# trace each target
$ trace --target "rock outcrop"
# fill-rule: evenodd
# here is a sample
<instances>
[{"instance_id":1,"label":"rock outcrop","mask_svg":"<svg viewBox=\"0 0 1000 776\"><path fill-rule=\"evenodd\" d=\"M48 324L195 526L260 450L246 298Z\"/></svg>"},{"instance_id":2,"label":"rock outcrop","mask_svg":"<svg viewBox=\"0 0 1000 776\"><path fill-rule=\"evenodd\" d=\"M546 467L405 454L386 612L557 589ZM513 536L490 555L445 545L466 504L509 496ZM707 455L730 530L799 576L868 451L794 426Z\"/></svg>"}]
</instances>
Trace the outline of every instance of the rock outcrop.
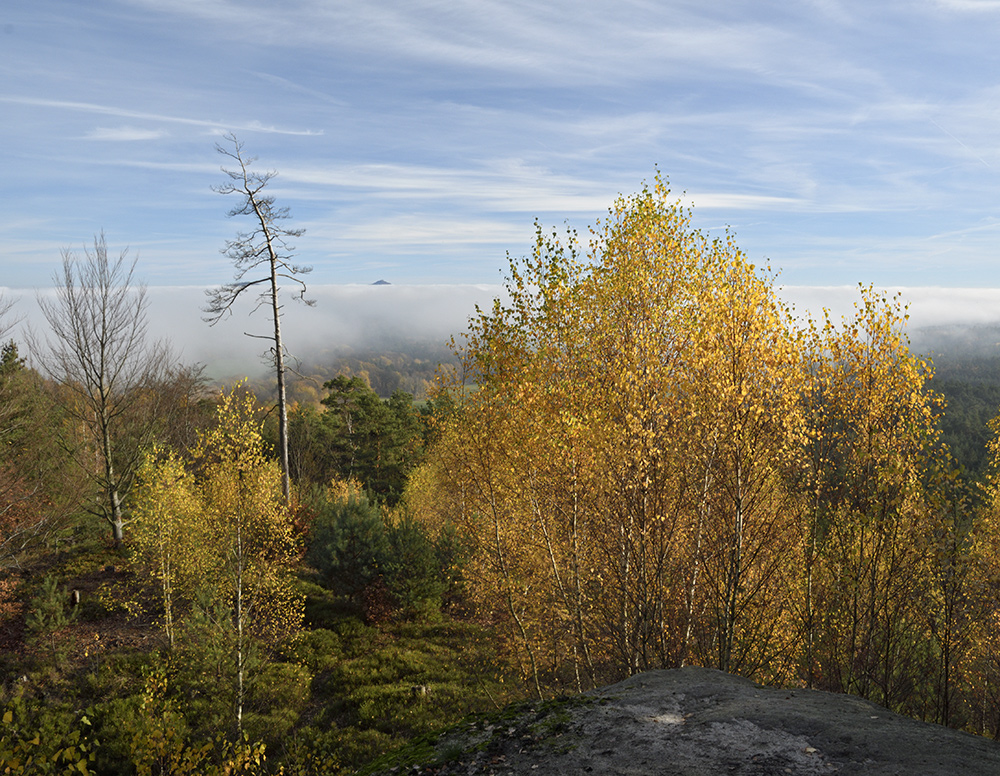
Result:
<instances>
[{"instance_id":1,"label":"rock outcrop","mask_svg":"<svg viewBox=\"0 0 1000 776\"><path fill-rule=\"evenodd\" d=\"M385 765L381 773L558 775L575 774L638 776L768 776L837 774L841 776L957 776L1000 775L1000 743L950 729L905 718L859 698L816 691L775 689L711 669L686 668L651 672L574 697L536 704L519 704L498 715L462 725L437 738L423 741Z\"/></svg>"}]
</instances>

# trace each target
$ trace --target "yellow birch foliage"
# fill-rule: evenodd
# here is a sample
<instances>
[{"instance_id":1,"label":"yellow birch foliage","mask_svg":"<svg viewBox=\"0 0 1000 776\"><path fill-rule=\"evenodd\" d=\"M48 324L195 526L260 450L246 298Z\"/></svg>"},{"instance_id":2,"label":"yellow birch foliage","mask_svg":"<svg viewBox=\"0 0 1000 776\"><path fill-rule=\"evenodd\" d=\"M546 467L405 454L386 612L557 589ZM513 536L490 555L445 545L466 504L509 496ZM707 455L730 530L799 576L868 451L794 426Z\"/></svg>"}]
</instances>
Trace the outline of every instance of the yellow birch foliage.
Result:
<instances>
[{"instance_id":1,"label":"yellow birch foliage","mask_svg":"<svg viewBox=\"0 0 1000 776\"><path fill-rule=\"evenodd\" d=\"M990 465L983 489L983 500L969 535L970 550L967 592L968 606L971 611L970 642L966 664L958 666L958 679L961 709L970 729L979 734L1000 737L1000 630L1000 524L1000 414L990 421L989 426L993 436L987 445Z\"/></svg>"},{"instance_id":2,"label":"yellow birch foliage","mask_svg":"<svg viewBox=\"0 0 1000 776\"><path fill-rule=\"evenodd\" d=\"M256 404L252 395L235 391L221 396L215 426L202 435L192 455L208 538L207 550L213 557L213 567L204 580L215 589L217 597L242 607L242 612L234 613L235 626L240 627L240 619L255 635L273 640L298 628L303 617L303 603L292 587L293 575L299 552L290 514L282 499L280 465L266 455Z\"/></svg>"},{"instance_id":3,"label":"yellow birch foliage","mask_svg":"<svg viewBox=\"0 0 1000 776\"><path fill-rule=\"evenodd\" d=\"M293 588L294 568L300 555L290 514L283 500L281 467L266 456L254 398L236 389L220 398L215 425L201 436L192 454L190 473L174 455L149 456L144 464L136 497L136 545L138 553L159 580L165 612L164 626L173 647L179 609L197 607L201 621L209 623L213 639L226 656L224 671L235 715L235 741L243 737L243 709L254 667L253 655L255 646L272 644L301 627L305 603ZM188 645L196 651L205 647L201 643Z\"/></svg>"},{"instance_id":4,"label":"yellow birch foliage","mask_svg":"<svg viewBox=\"0 0 1000 776\"><path fill-rule=\"evenodd\" d=\"M164 628L173 644L176 608L186 609L197 598L240 602L244 619L259 636L273 639L300 626L303 604L291 588L292 577L299 553L290 515L282 503L280 470L276 462L266 456L260 424L255 418L256 406L252 395L236 390L221 396L215 425L201 436L188 465L171 452L156 450L147 455L140 470L134 497L134 546L138 556L157 578L165 611Z\"/></svg>"},{"instance_id":5,"label":"yellow birch foliage","mask_svg":"<svg viewBox=\"0 0 1000 776\"><path fill-rule=\"evenodd\" d=\"M636 196L619 200L591 235L587 256L572 231L564 242L539 232L532 257L511 264L508 299L473 319L462 350L464 379L451 386L457 412L410 488L410 504L461 524L478 542L469 579L479 608L507 626L508 642L539 693L547 681L581 683L697 659L746 670L769 666L786 651L787 604L779 597L799 535L784 508L782 468L788 465L800 423L795 410L799 359L769 285L729 241L711 242L690 227L690 214L673 202L660 180ZM436 483L449 497L425 495Z\"/></svg>"},{"instance_id":6,"label":"yellow birch foliage","mask_svg":"<svg viewBox=\"0 0 1000 776\"><path fill-rule=\"evenodd\" d=\"M930 367L909 353L901 330L905 316L897 300L889 300L865 287L854 316L837 327L828 318L822 330L814 330L810 419L810 551L815 554L806 622L810 678L824 688L852 692L898 709L909 691L913 676L920 675L924 616L933 572L934 522L927 482L928 464L939 448L936 427L937 401L925 385Z\"/></svg>"},{"instance_id":7,"label":"yellow birch foliage","mask_svg":"<svg viewBox=\"0 0 1000 776\"><path fill-rule=\"evenodd\" d=\"M201 503L194 478L185 468L183 462L172 453L155 450L146 455L137 474L137 483L133 493L134 500L132 546L157 581L163 609L163 627L171 648L176 643L176 618L187 610L208 573L213 559L205 550L209 540Z\"/></svg>"},{"instance_id":8,"label":"yellow birch foliage","mask_svg":"<svg viewBox=\"0 0 1000 776\"><path fill-rule=\"evenodd\" d=\"M688 589L685 551L690 531L689 492L693 480L686 465L690 439L690 399L681 378L698 324L697 293L706 276L706 241L690 228L690 213L668 201L669 193L658 180L653 189L615 203L604 223L593 229L590 258L594 268L583 282L581 295L589 327L585 363L590 403L599 410L591 418L597 470L591 475L601 494L593 519L593 539L604 585L595 604L613 661L628 673L649 668L679 664L684 656L683 631L678 625L687 612L682 593Z\"/></svg>"},{"instance_id":9,"label":"yellow birch foliage","mask_svg":"<svg viewBox=\"0 0 1000 776\"><path fill-rule=\"evenodd\" d=\"M972 622L986 622L974 592L1000 586L986 559L1000 556L987 542L989 521L970 536L956 512L961 502L937 430L940 402L927 385L931 368L907 351L900 304L863 287L855 315L838 324L795 321L776 299L771 275L752 266L730 237L711 241L693 227L660 179L634 196L620 198L583 244L572 230L563 238L538 231L532 256L511 263L506 298L477 313L460 348L462 371L443 387L456 407L409 486L408 504L422 521L458 524L475 544L467 579L473 602L499 626L510 656L541 695L551 686L588 684L651 668L700 663L774 682L794 681L858 693L895 708L946 721L952 718L973 652L988 664L1000 651Z\"/></svg>"},{"instance_id":10,"label":"yellow birch foliage","mask_svg":"<svg viewBox=\"0 0 1000 776\"><path fill-rule=\"evenodd\" d=\"M710 482L701 525L700 561L705 605L711 616L711 643L697 645L699 662L769 680L785 680L796 671L796 579L802 553L801 536L788 474L798 466L804 431L801 403L803 380L801 347L787 312L778 304L768 279L757 272L732 244L715 244L711 278L699 299L698 337L692 348L692 366L685 375L693 398L694 436L708 454L694 470Z\"/></svg>"}]
</instances>

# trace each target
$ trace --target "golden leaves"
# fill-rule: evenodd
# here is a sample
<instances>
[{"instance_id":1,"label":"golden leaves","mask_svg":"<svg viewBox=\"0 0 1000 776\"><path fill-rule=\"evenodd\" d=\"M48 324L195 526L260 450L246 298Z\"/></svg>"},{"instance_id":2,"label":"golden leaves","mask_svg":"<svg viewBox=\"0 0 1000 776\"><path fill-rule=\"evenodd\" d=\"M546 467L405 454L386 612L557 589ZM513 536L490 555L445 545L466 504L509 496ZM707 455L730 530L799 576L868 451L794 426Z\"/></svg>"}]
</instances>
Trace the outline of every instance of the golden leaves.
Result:
<instances>
[{"instance_id":1,"label":"golden leaves","mask_svg":"<svg viewBox=\"0 0 1000 776\"><path fill-rule=\"evenodd\" d=\"M152 451L141 468L135 496L135 543L139 555L160 581L165 613L164 629L173 644L174 612L178 605L189 608L196 599L230 601L239 592L257 634L271 639L300 626L303 601L291 591L292 573L299 554L290 516L281 496L281 473L278 464L266 456L254 398L235 389L222 395L215 425L203 434L187 464L170 452Z\"/></svg>"},{"instance_id":2,"label":"golden leaves","mask_svg":"<svg viewBox=\"0 0 1000 776\"><path fill-rule=\"evenodd\" d=\"M774 295L772 270L752 265L729 234L713 241L691 228L690 218L659 178L636 195L619 198L590 233L585 255L572 231L564 242L539 230L532 257L511 263L507 302L478 313L461 349L465 381L450 385L458 409L410 491L411 503L429 511L423 519L455 520L476 540L470 584L478 607L508 627L508 639L539 688L548 679L700 662L777 681L799 674L810 681L822 661L832 687L856 678L854 649L887 667L891 662L881 648L900 640L928 599L934 540L936 421L942 404L927 387L930 366L908 352L902 330L905 308L863 286L854 315L845 321L796 321ZM852 617L863 610L876 613L890 600L903 625L880 631ZM845 623L869 641L850 644L842 636Z\"/></svg>"},{"instance_id":3,"label":"golden leaves","mask_svg":"<svg viewBox=\"0 0 1000 776\"><path fill-rule=\"evenodd\" d=\"M508 621L537 682L542 663L558 675L561 655L580 671L594 672L599 664L634 668L676 664L692 651L695 630L712 640L709 623L692 624L711 607L704 581L710 567L721 579L728 574L725 547L706 544L709 535L724 543L754 538L752 563L771 570L766 541L785 514L778 470L796 449L800 427L801 352L769 284L727 238L713 242L690 227L690 213L674 203L661 179L637 195L619 199L591 234L587 256L580 256L575 232L564 243L540 231L532 257L511 264L507 304L496 303L472 322L462 353L467 375L478 381L478 391L452 386L459 411L426 465L448 476L436 481L456 495L448 502L411 494L411 503L455 507L480 548L472 586L481 606ZM739 583L750 571L740 563L717 591L763 589ZM735 624L735 611L748 611L753 592L731 599L729 632L752 632ZM743 524L734 537L732 519L738 510ZM780 541L769 557L786 550ZM417 478L425 489L436 480Z\"/></svg>"}]
</instances>

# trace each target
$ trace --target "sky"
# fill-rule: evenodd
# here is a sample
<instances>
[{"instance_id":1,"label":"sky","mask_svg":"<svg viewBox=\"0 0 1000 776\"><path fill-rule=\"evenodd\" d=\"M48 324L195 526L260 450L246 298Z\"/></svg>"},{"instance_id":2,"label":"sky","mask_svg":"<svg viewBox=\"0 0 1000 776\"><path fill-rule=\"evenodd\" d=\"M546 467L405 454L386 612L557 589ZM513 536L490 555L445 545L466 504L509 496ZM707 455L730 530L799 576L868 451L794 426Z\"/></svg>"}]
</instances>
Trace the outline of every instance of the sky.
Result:
<instances>
[{"instance_id":1,"label":"sky","mask_svg":"<svg viewBox=\"0 0 1000 776\"><path fill-rule=\"evenodd\" d=\"M876 286L937 289L942 299L966 297L944 289L1000 289L1000 0L753 1L522 0L13 0L0 6L0 286L23 291L50 286L63 249L79 251L103 230L113 251L128 248L148 286L202 288L230 281L233 268L219 250L246 225L226 216L234 202L211 189L225 181L216 144L234 132L261 169L278 171L268 190L306 233L295 242L298 262L314 267L308 281L318 287L374 283L482 288L501 283L507 258L529 254L535 225L584 228L605 214L617 195L635 192L659 171L695 213L695 226L717 236L729 228L752 261L771 264L783 286L812 288Z\"/></svg>"}]
</instances>

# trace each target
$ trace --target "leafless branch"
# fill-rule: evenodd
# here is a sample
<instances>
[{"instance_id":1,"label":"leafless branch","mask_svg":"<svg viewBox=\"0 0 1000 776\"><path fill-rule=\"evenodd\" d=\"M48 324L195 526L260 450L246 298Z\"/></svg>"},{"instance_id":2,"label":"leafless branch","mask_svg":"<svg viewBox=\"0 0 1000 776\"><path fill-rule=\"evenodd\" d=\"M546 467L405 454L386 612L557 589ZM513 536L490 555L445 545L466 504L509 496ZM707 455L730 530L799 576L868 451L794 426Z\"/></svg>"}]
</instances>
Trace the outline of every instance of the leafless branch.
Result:
<instances>
[{"instance_id":1,"label":"leafless branch","mask_svg":"<svg viewBox=\"0 0 1000 776\"><path fill-rule=\"evenodd\" d=\"M55 275L56 299L37 298L51 332L41 348L35 345L35 357L47 376L60 383L73 400L64 402L65 412L87 430L102 464L100 472L92 475L104 496L95 506L110 524L116 543L121 543L124 521L121 503L138 463L139 449L149 437L157 419L148 406L148 398L171 372L173 356L167 343L147 341L146 287L134 281L135 259L129 260L127 248L115 260L110 257L103 232L82 257L66 249L62 252L62 273Z\"/></svg>"},{"instance_id":2,"label":"leafless branch","mask_svg":"<svg viewBox=\"0 0 1000 776\"><path fill-rule=\"evenodd\" d=\"M289 241L304 234L304 230L285 227L281 223L289 218L288 207L276 207L274 197L264 192L269 182L277 175L277 171L257 172L250 169L256 158L244 156L243 145L233 134L226 135L227 145L216 145L217 151L236 164L233 168L221 168L229 180L213 189L224 195L236 194L239 199L236 206L229 211L229 216L250 216L254 227L250 231L238 233L235 239L227 241L222 253L231 259L235 267L234 282L206 291L208 302L202 310L208 315L203 319L213 326L223 317L231 314L234 303L247 291L262 285L251 313L266 305L270 309L273 333L267 336L247 335L273 340L272 354L275 368L278 390L279 430L279 450L283 473L283 489L286 504L290 502L290 491L287 437L288 429L284 360L285 356L280 325L282 307L279 302L280 280L288 281L298 286L295 298L312 307L314 302L305 298L307 286L298 276L310 273L311 268L293 263L294 246ZM248 280L245 276L262 273Z\"/></svg>"}]
</instances>

